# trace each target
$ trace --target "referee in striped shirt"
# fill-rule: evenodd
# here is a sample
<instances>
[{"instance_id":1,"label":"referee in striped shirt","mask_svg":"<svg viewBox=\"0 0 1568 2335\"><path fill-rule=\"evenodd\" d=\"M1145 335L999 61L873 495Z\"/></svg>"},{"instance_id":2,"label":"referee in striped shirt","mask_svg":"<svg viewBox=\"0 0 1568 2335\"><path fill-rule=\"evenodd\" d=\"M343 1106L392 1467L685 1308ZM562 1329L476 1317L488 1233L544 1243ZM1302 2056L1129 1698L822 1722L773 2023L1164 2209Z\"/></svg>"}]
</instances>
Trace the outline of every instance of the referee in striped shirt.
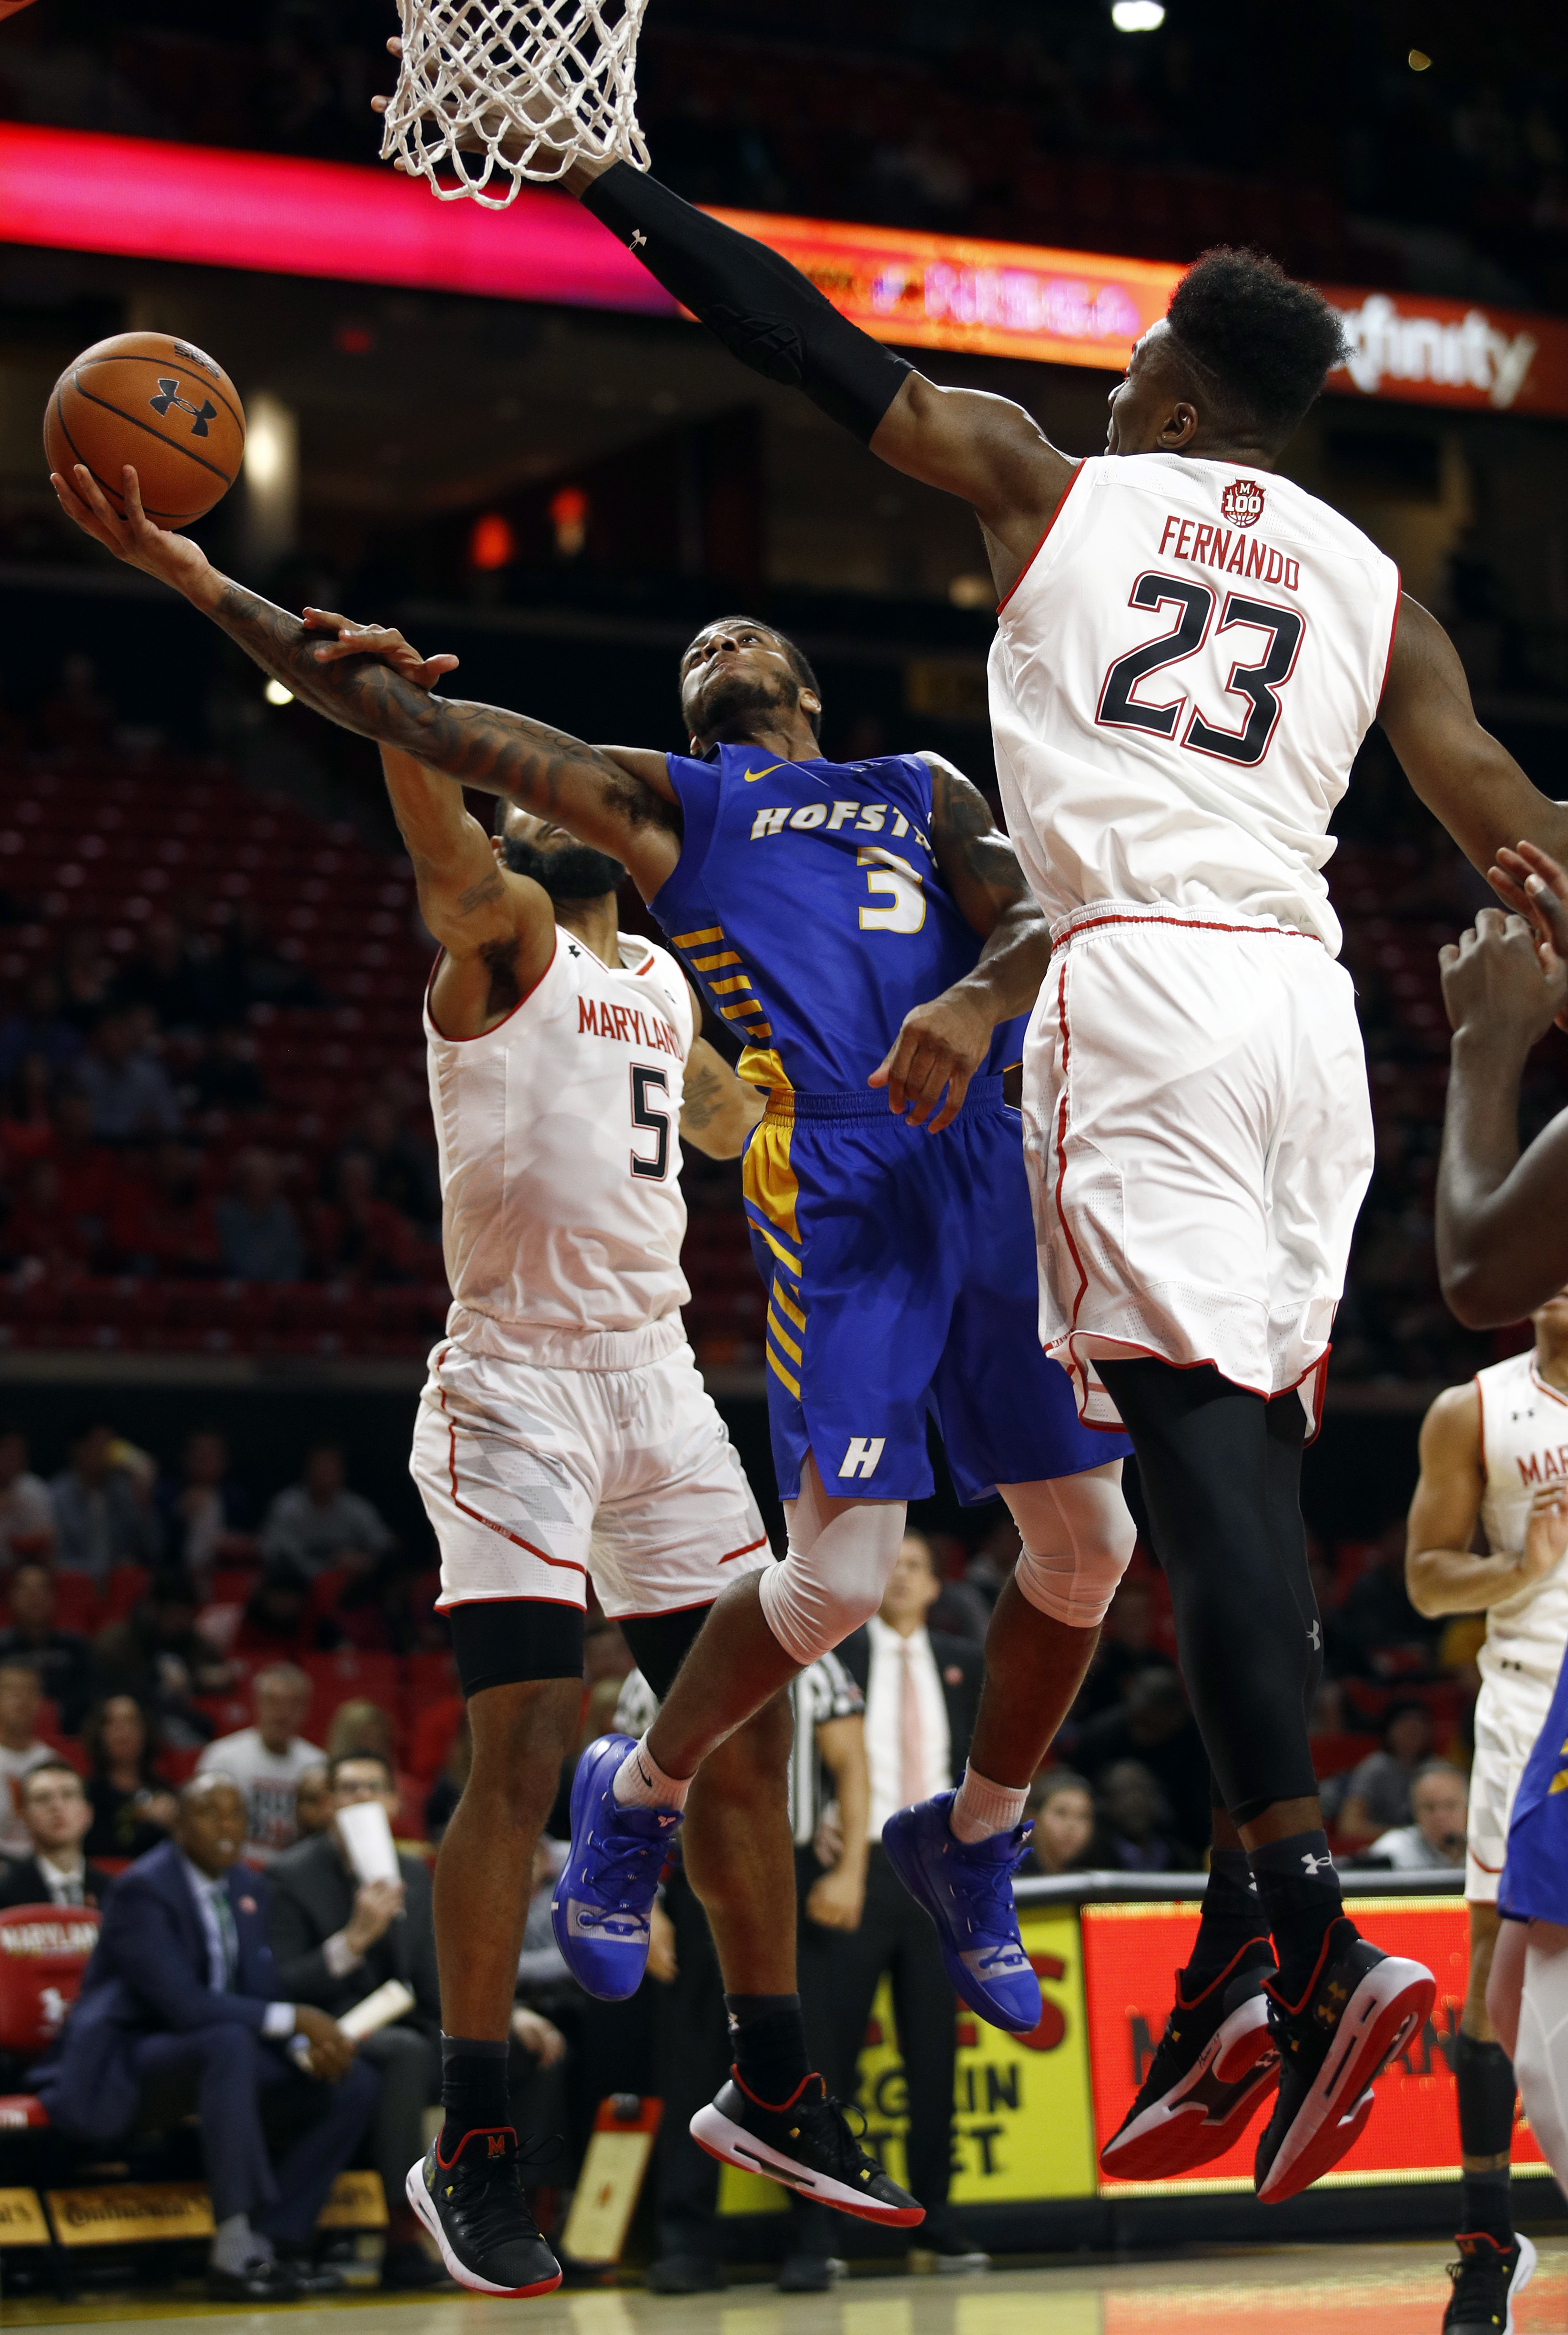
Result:
<instances>
[{"instance_id":1,"label":"referee in striped shirt","mask_svg":"<svg viewBox=\"0 0 1568 2335\"><path fill-rule=\"evenodd\" d=\"M647 2280L653 2291L712 2291L727 2284L716 2226L719 2167L689 2136L689 2119L725 2078L731 2060L722 1984L706 1919L682 1872L666 1887L649 1960L650 1974L658 1981L655 2052L665 2107L655 2156L658 2253ZM858 1927L864 1899L870 1797L861 1691L834 1654L828 1652L799 1673L789 1688L795 1722L788 1794L796 1849L799 1990L812 2058L835 2089L833 2003L837 1964L847 1935ZM825 2209L792 2204L791 2246L777 2282L783 2291L823 2291L843 2270L830 2251L834 2219ZM633 1671L623 1690L614 1721L615 1729L639 1737L656 1714L657 1703L640 1671Z\"/></svg>"}]
</instances>

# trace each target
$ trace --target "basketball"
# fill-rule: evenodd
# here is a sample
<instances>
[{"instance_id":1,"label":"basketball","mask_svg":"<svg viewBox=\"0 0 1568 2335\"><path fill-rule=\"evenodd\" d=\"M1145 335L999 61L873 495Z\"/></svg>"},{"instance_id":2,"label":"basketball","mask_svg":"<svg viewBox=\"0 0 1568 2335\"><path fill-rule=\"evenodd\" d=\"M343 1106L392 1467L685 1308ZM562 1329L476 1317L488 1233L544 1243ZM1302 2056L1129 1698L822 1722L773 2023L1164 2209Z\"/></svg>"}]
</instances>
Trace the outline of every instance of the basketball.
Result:
<instances>
[{"instance_id":1,"label":"basketball","mask_svg":"<svg viewBox=\"0 0 1568 2335\"><path fill-rule=\"evenodd\" d=\"M120 483L127 461L137 469L145 514L159 526L179 528L208 512L237 480L243 453L247 424L238 395L224 371L209 355L177 336L157 332L131 332L105 339L85 350L63 373L51 393L44 420L44 449L50 470L70 477L73 464L84 462L117 512L124 515Z\"/></svg>"}]
</instances>

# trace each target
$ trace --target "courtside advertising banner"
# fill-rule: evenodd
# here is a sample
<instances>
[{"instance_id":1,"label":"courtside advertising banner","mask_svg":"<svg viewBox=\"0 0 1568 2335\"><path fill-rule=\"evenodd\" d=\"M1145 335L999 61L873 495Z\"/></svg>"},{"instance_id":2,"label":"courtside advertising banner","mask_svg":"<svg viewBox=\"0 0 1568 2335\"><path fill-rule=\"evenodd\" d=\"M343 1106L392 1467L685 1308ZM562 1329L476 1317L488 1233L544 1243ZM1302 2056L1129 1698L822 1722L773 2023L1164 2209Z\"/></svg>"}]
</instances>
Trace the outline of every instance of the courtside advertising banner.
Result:
<instances>
[{"instance_id":1,"label":"courtside advertising banner","mask_svg":"<svg viewBox=\"0 0 1568 2335\"><path fill-rule=\"evenodd\" d=\"M1341 2163L1317 2187L1458 2179L1459 2137L1453 2064L1468 1970L1467 1920L1461 1901L1414 1897L1348 1900L1346 1908L1363 1933L1384 1950L1424 1962L1437 1980L1434 2013L1425 2030L1376 2081L1377 2106L1366 2130ZM1197 1933L1198 1905L1180 1904L1086 1905L1081 1918L1096 2150L1118 2128L1145 2076L1174 2001L1174 1970L1185 1963ZM1146 2183L1099 2179L1102 2195L1197 2195L1252 2189L1255 2143L1273 2102L1271 2093L1240 2141L1191 2178ZM1518 2108L1512 2157L1515 2173L1547 2169L1534 2136Z\"/></svg>"}]
</instances>

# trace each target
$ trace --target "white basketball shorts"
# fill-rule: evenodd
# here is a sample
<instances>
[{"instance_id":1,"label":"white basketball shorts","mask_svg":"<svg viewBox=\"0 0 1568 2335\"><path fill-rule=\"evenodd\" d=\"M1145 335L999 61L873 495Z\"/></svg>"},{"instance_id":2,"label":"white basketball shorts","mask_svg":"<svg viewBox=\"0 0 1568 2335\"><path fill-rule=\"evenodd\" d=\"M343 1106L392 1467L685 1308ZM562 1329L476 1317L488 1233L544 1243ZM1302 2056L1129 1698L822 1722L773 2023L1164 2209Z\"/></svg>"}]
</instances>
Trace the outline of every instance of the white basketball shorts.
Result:
<instances>
[{"instance_id":1,"label":"white basketball shorts","mask_svg":"<svg viewBox=\"0 0 1568 2335\"><path fill-rule=\"evenodd\" d=\"M1495 1904L1505 1856L1514 1801L1524 1767L1551 1709L1553 1687L1521 1671L1502 1680L1485 1674L1475 1710L1475 1751L1470 1778L1466 1884L1466 1900Z\"/></svg>"},{"instance_id":2,"label":"white basketball shorts","mask_svg":"<svg viewBox=\"0 0 1568 2335\"><path fill-rule=\"evenodd\" d=\"M1080 1415L1089 1425L1117 1426L1119 1417L1094 1368L1097 1358L1157 1356L1184 1367L1208 1361L1235 1384L1270 1397L1297 1387L1315 1425L1315 1398L1359 1208L1372 1170L1373 1129L1351 979L1316 940L1272 921L1102 901L1064 920L1025 1042L1022 1104L1040 1269L1041 1343L1072 1375Z\"/></svg>"},{"instance_id":3,"label":"white basketball shorts","mask_svg":"<svg viewBox=\"0 0 1568 2335\"><path fill-rule=\"evenodd\" d=\"M419 1410L410 1465L440 1545L441 1584L437 1610L484 1600L528 1599L583 1608L588 1577L610 1617L661 1615L712 1603L731 1579L770 1561L766 1534L744 1471L687 1344L639 1367L609 1371L548 1367L479 1355L449 1341L432 1351Z\"/></svg>"}]
</instances>

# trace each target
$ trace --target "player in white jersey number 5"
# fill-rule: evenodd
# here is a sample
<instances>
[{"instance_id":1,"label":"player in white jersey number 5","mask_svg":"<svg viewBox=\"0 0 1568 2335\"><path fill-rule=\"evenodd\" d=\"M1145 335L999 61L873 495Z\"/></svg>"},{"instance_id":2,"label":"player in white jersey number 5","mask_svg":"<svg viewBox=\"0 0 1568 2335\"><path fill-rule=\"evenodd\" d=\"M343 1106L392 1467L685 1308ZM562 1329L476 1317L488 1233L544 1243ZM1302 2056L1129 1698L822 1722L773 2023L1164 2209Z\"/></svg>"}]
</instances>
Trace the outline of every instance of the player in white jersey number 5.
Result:
<instances>
[{"instance_id":1,"label":"player in white jersey number 5","mask_svg":"<svg viewBox=\"0 0 1568 2335\"><path fill-rule=\"evenodd\" d=\"M1106 458L1077 462L1050 444L1031 413L997 397L937 386L841 316L797 270L629 165L575 164L566 183L626 247L753 370L797 385L891 466L969 501L981 522L1002 606L990 680L999 770L1012 839L1058 944L1026 1044L1024 1111L1039 1231L1042 1336L1073 1377L1084 1418L1127 1424L1174 1601L1183 1666L1216 1781L1215 1850L1199 1936L1169 2030L1105 2170L1132 2175L1186 2171L1231 2140L1257 2097L1270 2035L1279 2049L1279 2096L1255 2160L1260 2196L1288 2197L1342 2156L1371 2112L1371 2079L1430 2007L1431 1974L1373 1949L1343 1916L1316 1793L1305 1719L1321 1656L1298 1499L1302 1445L1371 1158L1370 1118L1354 1004L1322 877L1330 819L1367 726L1379 718L1415 789L1480 867L1524 836L1568 850L1568 822L1476 722L1459 663L1439 625L1400 592L1396 569L1357 528L1277 472L1279 455L1342 352L1340 322L1322 298L1256 254L1209 253L1189 272L1112 394ZM1008 1695L1021 1754L1038 1717L1025 1664Z\"/></svg>"},{"instance_id":2,"label":"player in white jersey number 5","mask_svg":"<svg viewBox=\"0 0 1568 2335\"><path fill-rule=\"evenodd\" d=\"M755 1499L684 1339L680 1135L722 1157L739 1152L761 1105L699 1035L687 979L666 951L616 931L618 861L514 809L493 850L452 780L390 749L382 760L427 923L441 945L423 1017L441 1173L445 1258L454 1301L421 1400L411 1465L440 1545L441 1594L469 1714L474 1765L438 1858L434 1894L443 2018L443 2130L409 2176L409 2195L456 2279L481 2291L532 2294L559 2283L560 2269L527 2214L505 2084L508 2024L533 1852L578 1728L586 1580L661 1693L727 1582L769 1559ZM703 1768L683 1834L687 1873L706 1910L731 1997L789 1997L794 1985L793 1848L785 1788L792 1730L789 1700L777 1696ZM857 2148L837 2107L824 2099L808 2113L822 2173L852 2184L857 2207L911 2223L920 2212ZM605 1964L605 1995L630 1991L615 1976L641 1914L617 1914L614 1895L576 1945ZM668 1818L650 1809L624 1844L625 1894L635 1901L663 1862Z\"/></svg>"},{"instance_id":3,"label":"player in white jersey number 5","mask_svg":"<svg viewBox=\"0 0 1568 2335\"><path fill-rule=\"evenodd\" d=\"M1466 1894L1470 1922L1469 1980L1457 2045L1457 2066L1463 2175L1456 2286L1444 2323L1449 2333L1490 2323L1483 2312L1499 2282L1517 2287L1524 2256L1512 2225L1509 2172L1515 2100L1514 2070L1486 2017L1486 1995L1499 1925L1497 1897L1513 1807L1523 1770L1547 1716L1568 1642L1568 1290L1534 1313L1534 1347L1439 1395L1422 1425L1420 1477L1409 1515L1407 1581L1411 1601L1424 1615L1486 1613L1486 1636L1479 1657L1483 1682L1476 1710ZM1470 1553L1477 1519L1485 1528L1487 1554Z\"/></svg>"}]
</instances>

